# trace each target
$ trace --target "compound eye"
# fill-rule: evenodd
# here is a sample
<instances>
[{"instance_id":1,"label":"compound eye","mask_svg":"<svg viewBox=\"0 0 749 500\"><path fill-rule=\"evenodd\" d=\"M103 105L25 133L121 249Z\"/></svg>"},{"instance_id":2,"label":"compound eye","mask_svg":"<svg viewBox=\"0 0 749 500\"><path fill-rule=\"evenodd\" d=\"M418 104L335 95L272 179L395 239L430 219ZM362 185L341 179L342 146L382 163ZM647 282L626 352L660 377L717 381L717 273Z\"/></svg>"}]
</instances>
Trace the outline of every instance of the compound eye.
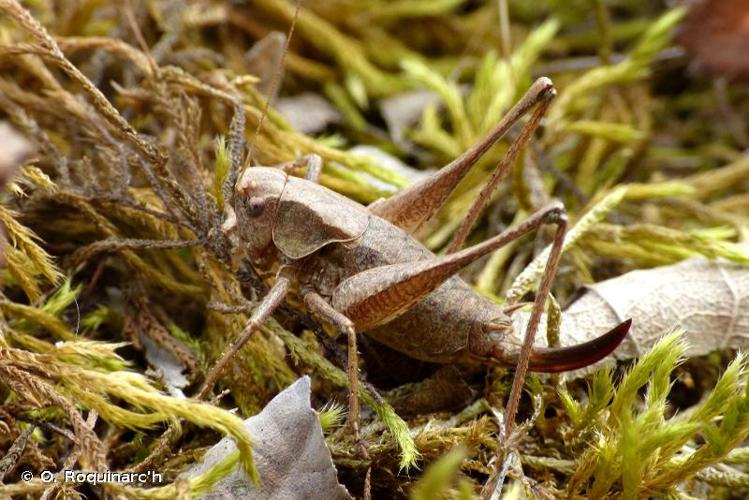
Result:
<instances>
[{"instance_id":1,"label":"compound eye","mask_svg":"<svg viewBox=\"0 0 749 500\"><path fill-rule=\"evenodd\" d=\"M247 209L248 215L252 217L257 217L261 215L264 209L265 203L264 199L257 197L251 197L248 202Z\"/></svg>"}]
</instances>

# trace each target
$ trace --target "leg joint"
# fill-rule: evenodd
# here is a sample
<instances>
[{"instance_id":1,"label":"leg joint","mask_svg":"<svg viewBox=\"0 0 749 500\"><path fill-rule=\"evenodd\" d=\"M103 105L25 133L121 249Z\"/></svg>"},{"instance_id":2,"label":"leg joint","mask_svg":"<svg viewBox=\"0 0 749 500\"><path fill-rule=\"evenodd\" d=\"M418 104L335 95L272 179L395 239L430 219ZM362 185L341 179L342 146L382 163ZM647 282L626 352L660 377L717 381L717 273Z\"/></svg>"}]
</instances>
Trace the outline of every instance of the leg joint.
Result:
<instances>
[{"instance_id":1,"label":"leg joint","mask_svg":"<svg viewBox=\"0 0 749 500\"><path fill-rule=\"evenodd\" d=\"M339 321L339 325L343 333L346 333L347 335L351 335L356 333L355 326L353 322L349 319L343 315L340 315Z\"/></svg>"},{"instance_id":2,"label":"leg joint","mask_svg":"<svg viewBox=\"0 0 749 500\"><path fill-rule=\"evenodd\" d=\"M566 224L568 219L566 209L564 205L561 201L556 201L549 205L544 216L544 223L549 224L558 224L562 223Z\"/></svg>"}]
</instances>

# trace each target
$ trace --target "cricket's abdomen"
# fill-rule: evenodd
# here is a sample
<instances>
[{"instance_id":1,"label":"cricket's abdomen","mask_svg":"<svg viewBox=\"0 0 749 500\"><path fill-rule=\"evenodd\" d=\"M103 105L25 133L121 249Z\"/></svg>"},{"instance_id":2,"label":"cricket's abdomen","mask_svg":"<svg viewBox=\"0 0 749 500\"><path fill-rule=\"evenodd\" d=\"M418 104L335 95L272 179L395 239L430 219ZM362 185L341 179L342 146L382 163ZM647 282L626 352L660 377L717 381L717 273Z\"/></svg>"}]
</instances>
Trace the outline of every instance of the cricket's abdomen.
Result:
<instances>
[{"instance_id":1,"label":"cricket's abdomen","mask_svg":"<svg viewBox=\"0 0 749 500\"><path fill-rule=\"evenodd\" d=\"M367 335L398 351L420 360L435 362L453 362L467 354L470 338L481 338L489 325L497 323L506 316L498 305L478 294L459 277L454 276L403 314L383 325L366 331ZM386 265L430 259L436 256L405 231L376 216L372 216L369 225L360 240L352 244L333 244L324 249L310 261L307 276L309 284L317 289L323 296L329 296L338 284L348 277L368 269Z\"/></svg>"},{"instance_id":2,"label":"cricket's abdomen","mask_svg":"<svg viewBox=\"0 0 749 500\"><path fill-rule=\"evenodd\" d=\"M405 313L384 325L365 332L368 335L390 347L414 358L426 361L445 363L458 361L463 358L468 358L469 344L472 338L481 338L489 324L503 315L501 309L495 304L479 295L458 277L454 277L416 304Z\"/></svg>"}]
</instances>

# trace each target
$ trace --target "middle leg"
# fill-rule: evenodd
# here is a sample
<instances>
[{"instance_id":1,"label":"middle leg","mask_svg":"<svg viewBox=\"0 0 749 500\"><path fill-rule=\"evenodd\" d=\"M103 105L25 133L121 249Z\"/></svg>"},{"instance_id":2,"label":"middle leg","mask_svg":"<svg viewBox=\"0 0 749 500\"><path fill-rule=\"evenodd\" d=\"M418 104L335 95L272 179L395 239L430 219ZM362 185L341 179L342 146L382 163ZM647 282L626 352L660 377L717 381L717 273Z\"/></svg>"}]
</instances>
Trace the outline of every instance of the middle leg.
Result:
<instances>
[{"instance_id":1,"label":"middle leg","mask_svg":"<svg viewBox=\"0 0 749 500\"><path fill-rule=\"evenodd\" d=\"M345 333L347 337L347 373L349 381L349 411L346 425L352 432L359 454L363 457L368 457L365 443L361 440L359 427L360 413L358 394L359 385L357 341L355 327L352 321L343 314L336 310L318 294L311 290L303 290L302 295L305 306L310 313L332 326L340 333Z\"/></svg>"}]
</instances>

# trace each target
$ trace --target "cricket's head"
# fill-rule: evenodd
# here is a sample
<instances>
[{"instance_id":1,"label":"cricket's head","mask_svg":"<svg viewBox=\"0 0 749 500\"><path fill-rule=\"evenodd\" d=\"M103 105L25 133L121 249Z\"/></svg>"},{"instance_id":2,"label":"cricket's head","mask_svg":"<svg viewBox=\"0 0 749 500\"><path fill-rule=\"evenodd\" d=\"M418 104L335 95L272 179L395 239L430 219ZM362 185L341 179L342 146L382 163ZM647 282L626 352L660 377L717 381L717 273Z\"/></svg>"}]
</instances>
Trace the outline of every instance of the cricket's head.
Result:
<instances>
[{"instance_id":1,"label":"cricket's head","mask_svg":"<svg viewBox=\"0 0 749 500\"><path fill-rule=\"evenodd\" d=\"M287 174L278 169L266 167L252 167L244 170L236 183L236 193L234 205L237 233L250 258L263 254L269 246L273 244L273 231L279 204L287 179Z\"/></svg>"}]
</instances>

